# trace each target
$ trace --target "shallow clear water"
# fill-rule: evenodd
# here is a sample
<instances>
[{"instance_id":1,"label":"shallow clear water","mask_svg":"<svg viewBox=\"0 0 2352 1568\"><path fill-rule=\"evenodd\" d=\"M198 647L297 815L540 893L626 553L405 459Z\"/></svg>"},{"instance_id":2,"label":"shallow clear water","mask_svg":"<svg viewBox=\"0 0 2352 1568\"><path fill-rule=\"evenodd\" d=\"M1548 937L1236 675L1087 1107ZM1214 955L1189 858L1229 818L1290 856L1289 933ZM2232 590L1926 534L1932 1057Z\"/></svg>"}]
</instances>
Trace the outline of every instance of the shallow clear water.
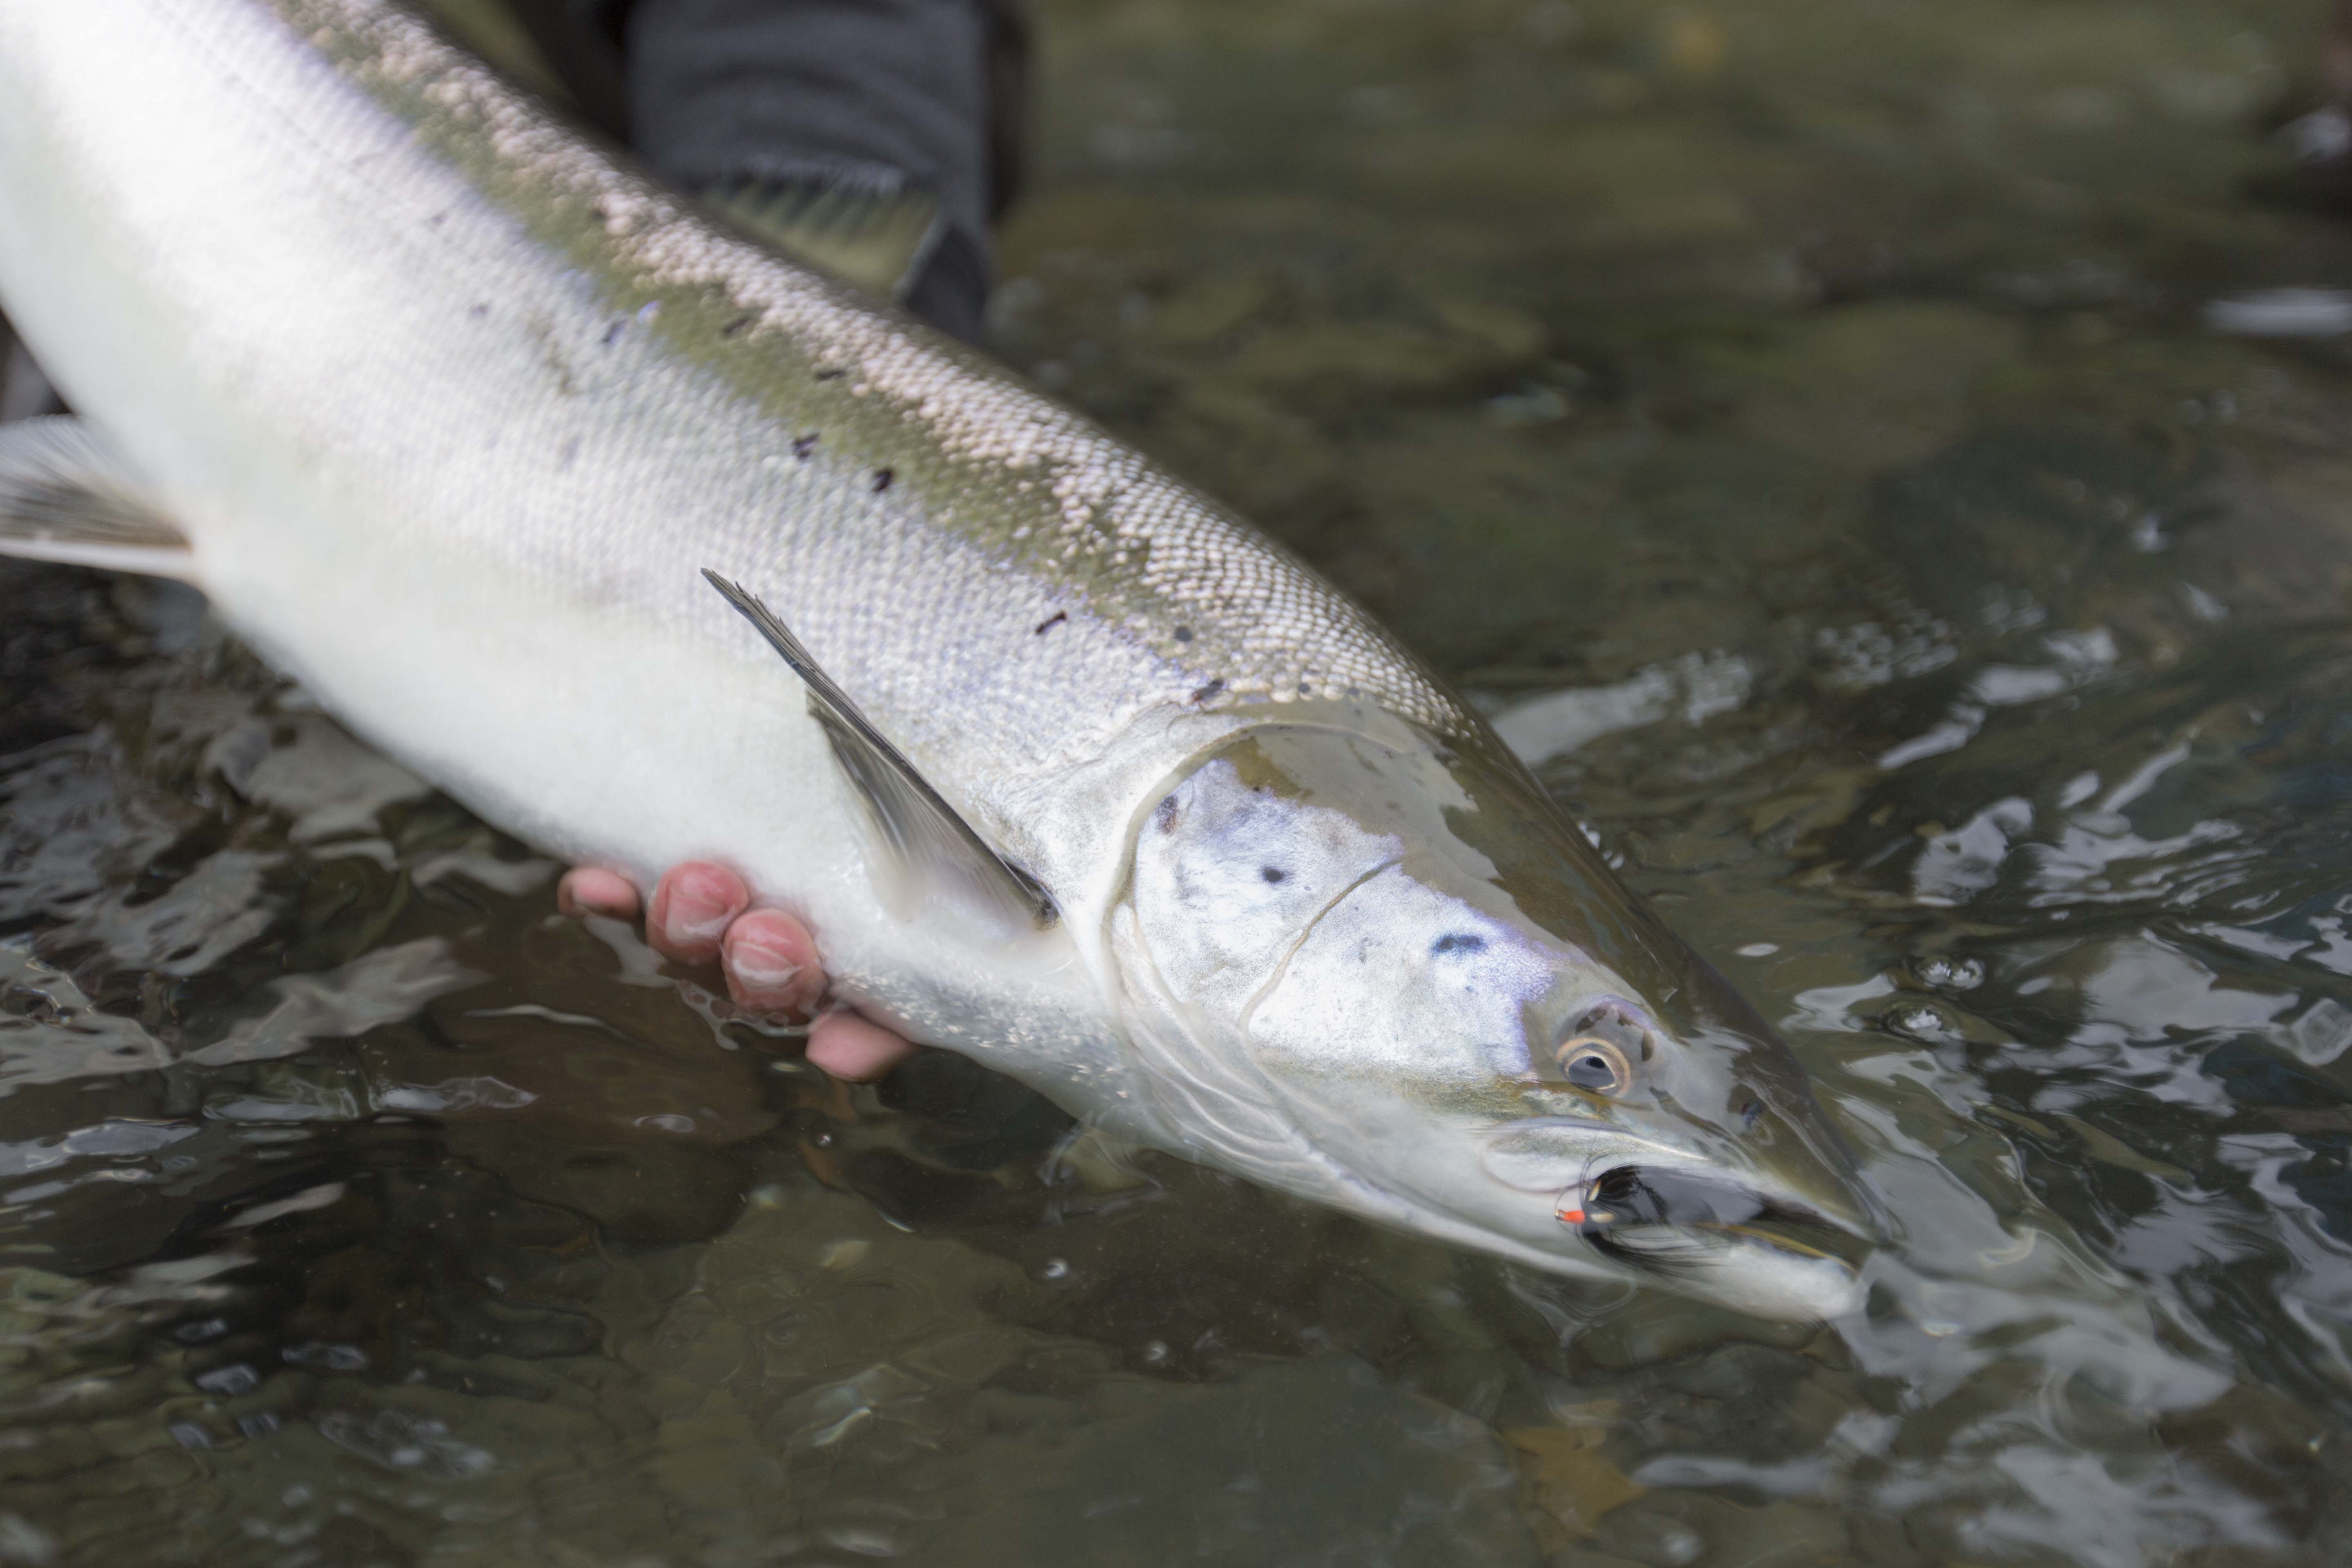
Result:
<instances>
[{"instance_id":1,"label":"shallow clear water","mask_svg":"<svg viewBox=\"0 0 2352 1568\"><path fill-rule=\"evenodd\" d=\"M1818 1331L1552 1279L1386 1235L1178 1163L1098 1149L1026 1092L934 1055L874 1090L844 1090L658 966L626 931L556 918L550 867L355 744L163 590L0 566L0 1562L317 1563L1650 1564L1650 1568L2324 1563L2352 1558L2352 337L2252 338L2213 330L2207 302L2263 288L2352 285L2352 226L2284 199L2264 117L2305 103L2322 5L1762 0L1750 4L1048 4L1040 182L1005 237L1001 351L1292 541L1473 689L1669 918L1783 1024L1902 1226L1860 1320Z\"/></svg>"}]
</instances>

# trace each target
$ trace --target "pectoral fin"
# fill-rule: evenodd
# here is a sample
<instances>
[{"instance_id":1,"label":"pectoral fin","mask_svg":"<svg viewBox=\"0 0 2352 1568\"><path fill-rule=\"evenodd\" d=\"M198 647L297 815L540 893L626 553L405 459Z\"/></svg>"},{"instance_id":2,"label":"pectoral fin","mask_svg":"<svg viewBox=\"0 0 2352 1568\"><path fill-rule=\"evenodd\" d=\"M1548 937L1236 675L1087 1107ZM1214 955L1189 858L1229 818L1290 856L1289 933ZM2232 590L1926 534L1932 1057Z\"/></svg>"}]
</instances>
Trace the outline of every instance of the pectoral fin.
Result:
<instances>
[{"instance_id":1,"label":"pectoral fin","mask_svg":"<svg viewBox=\"0 0 2352 1568\"><path fill-rule=\"evenodd\" d=\"M993 913L1042 929L1054 925L1058 914L1052 897L1034 878L991 847L857 709L846 693L819 667L790 630L754 595L706 568L705 577L780 654L807 686L809 710L825 730L837 762L867 809L880 837L901 865L919 880L943 883L974 897Z\"/></svg>"},{"instance_id":2,"label":"pectoral fin","mask_svg":"<svg viewBox=\"0 0 2352 1568\"><path fill-rule=\"evenodd\" d=\"M0 554L193 581L194 562L186 538L113 453L78 417L52 416L0 424Z\"/></svg>"}]
</instances>

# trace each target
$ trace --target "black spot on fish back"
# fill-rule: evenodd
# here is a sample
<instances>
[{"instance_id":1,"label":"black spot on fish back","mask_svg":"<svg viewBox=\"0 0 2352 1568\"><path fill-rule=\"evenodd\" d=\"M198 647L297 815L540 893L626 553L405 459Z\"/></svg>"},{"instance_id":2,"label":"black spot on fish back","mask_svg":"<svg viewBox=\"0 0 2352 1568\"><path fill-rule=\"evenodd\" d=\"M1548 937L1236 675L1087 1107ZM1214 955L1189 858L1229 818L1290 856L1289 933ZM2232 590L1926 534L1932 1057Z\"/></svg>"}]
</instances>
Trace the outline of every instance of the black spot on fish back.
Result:
<instances>
[{"instance_id":1,"label":"black spot on fish back","mask_svg":"<svg viewBox=\"0 0 2352 1568\"><path fill-rule=\"evenodd\" d=\"M873 478L872 488L875 492L878 493L887 489L893 481L894 474L892 469L886 468L876 470Z\"/></svg>"},{"instance_id":2,"label":"black spot on fish back","mask_svg":"<svg viewBox=\"0 0 2352 1568\"><path fill-rule=\"evenodd\" d=\"M1273 866L1265 866L1261 868L1260 874L1263 880L1269 884L1280 884L1287 879L1288 873L1283 869Z\"/></svg>"},{"instance_id":3,"label":"black spot on fish back","mask_svg":"<svg viewBox=\"0 0 2352 1568\"><path fill-rule=\"evenodd\" d=\"M1473 953L1483 951L1486 944L1485 937L1473 933L1450 933L1440 937L1432 944L1431 952L1434 955L1443 955L1459 952Z\"/></svg>"},{"instance_id":4,"label":"black spot on fish back","mask_svg":"<svg viewBox=\"0 0 2352 1568\"><path fill-rule=\"evenodd\" d=\"M794 438L793 445L793 452L796 458L803 461L808 461L820 440L818 432Z\"/></svg>"},{"instance_id":5,"label":"black spot on fish back","mask_svg":"<svg viewBox=\"0 0 2352 1568\"><path fill-rule=\"evenodd\" d=\"M1066 611L1056 611L1054 615L1039 625L1034 629L1036 635L1042 636L1055 626L1066 623L1068 618Z\"/></svg>"}]
</instances>

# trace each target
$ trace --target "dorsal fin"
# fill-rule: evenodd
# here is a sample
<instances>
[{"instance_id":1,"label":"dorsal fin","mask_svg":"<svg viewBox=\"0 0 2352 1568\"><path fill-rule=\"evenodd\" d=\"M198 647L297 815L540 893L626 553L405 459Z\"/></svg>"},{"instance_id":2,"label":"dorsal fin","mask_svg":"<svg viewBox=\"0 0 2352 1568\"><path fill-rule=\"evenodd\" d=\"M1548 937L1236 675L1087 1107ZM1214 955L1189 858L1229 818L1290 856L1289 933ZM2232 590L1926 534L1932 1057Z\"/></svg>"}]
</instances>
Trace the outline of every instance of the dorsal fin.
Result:
<instances>
[{"instance_id":1,"label":"dorsal fin","mask_svg":"<svg viewBox=\"0 0 2352 1568\"><path fill-rule=\"evenodd\" d=\"M0 554L178 578L191 579L194 563L186 538L113 453L77 417L56 416L0 424Z\"/></svg>"},{"instance_id":2,"label":"dorsal fin","mask_svg":"<svg viewBox=\"0 0 2352 1568\"><path fill-rule=\"evenodd\" d=\"M704 576L784 659L807 687L810 711L824 728L838 763L864 802L883 840L906 868L920 877L944 878L980 898L992 910L1043 929L1055 924L1058 912L1051 895L1033 877L992 848L939 794L862 712L764 604L741 586L706 568Z\"/></svg>"}]
</instances>

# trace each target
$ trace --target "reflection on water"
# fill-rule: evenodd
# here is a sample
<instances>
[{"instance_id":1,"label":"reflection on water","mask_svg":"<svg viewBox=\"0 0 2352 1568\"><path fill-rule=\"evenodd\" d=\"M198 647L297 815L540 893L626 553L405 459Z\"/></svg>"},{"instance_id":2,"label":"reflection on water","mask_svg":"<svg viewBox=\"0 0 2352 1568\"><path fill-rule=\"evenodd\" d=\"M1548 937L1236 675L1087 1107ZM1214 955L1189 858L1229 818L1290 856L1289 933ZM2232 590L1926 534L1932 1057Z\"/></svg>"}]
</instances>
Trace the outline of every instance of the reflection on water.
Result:
<instances>
[{"instance_id":1,"label":"reflection on water","mask_svg":"<svg viewBox=\"0 0 2352 1568\"><path fill-rule=\"evenodd\" d=\"M549 866L351 742L167 592L46 569L0 573L0 1562L318 1563L1561 1563L1591 1568L2324 1563L2352 1537L2352 368L2322 293L2352 277L2352 228L2273 201L2262 116L2297 104L2318 5L1763 4L1062 0L1049 6L1045 179L1007 237L997 342L1040 379L1252 510L1457 673L1667 914L1789 1029L1901 1227L1858 1321L1819 1331L1549 1279L1381 1234L1203 1171L1100 1145L1028 1094L940 1056L851 1092L656 963L627 931L552 914Z\"/></svg>"}]
</instances>

